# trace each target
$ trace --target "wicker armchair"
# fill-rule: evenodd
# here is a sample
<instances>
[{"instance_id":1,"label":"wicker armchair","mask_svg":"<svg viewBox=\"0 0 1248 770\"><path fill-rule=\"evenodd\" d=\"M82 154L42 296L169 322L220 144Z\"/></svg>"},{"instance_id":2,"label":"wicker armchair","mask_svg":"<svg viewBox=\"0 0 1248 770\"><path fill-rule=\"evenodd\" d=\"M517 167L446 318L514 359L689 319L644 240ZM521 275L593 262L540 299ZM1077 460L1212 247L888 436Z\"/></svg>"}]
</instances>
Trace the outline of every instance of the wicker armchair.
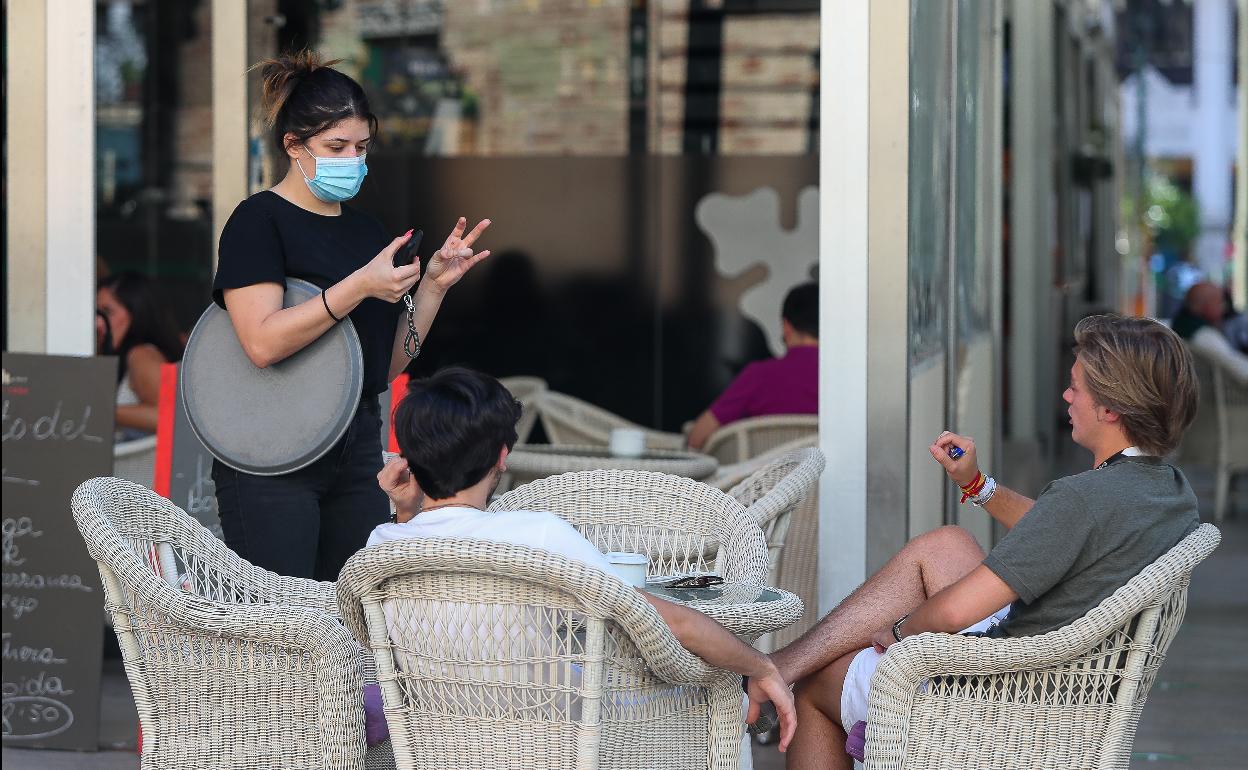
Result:
<instances>
[{"instance_id":1,"label":"wicker armchair","mask_svg":"<svg viewBox=\"0 0 1248 770\"><path fill-rule=\"evenodd\" d=\"M743 462L782 445L817 434L818 430L818 415L773 415L743 419L723 426L709 436L701 451L714 457L723 465Z\"/></svg>"},{"instance_id":2,"label":"wicker armchair","mask_svg":"<svg viewBox=\"0 0 1248 770\"><path fill-rule=\"evenodd\" d=\"M583 400L555 391L547 391L541 395L539 412L541 423L550 443L556 445L579 445L608 447L611 431L618 428L641 429L646 435L646 447L650 449L670 449L679 450L685 447L684 435L653 430L636 424Z\"/></svg>"},{"instance_id":3,"label":"wicker armchair","mask_svg":"<svg viewBox=\"0 0 1248 770\"><path fill-rule=\"evenodd\" d=\"M519 444L527 442L538 417L542 395L548 390L547 382L543 379L536 377L524 376L503 377L499 381L512 395L521 404L522 412L516 427Z\"/></svg>"},{"instance_id":4,"label":"wicker armchair","mask_svg":"<svg viewBox=\"0 0 1248 770\"><path fill-rule=\"evenodd\" d=\"M818 496L817 485L826 463L820 449L809 447L788 452L774 459L732 488L728 494L746 507L747 513L762 529L767 540L769 555L769 583L796 594L802 599L805 609L801 618L794 624L763 640L760 649L775 649L797 638L817 621Z\"/></svg>"},{"instance_id":5,"label":"wicker armchair","mask_svg":"<svg viewBox=\"0 0 1248 770\"><path fill-rule=\"evenodd\" d=\"M704 768L736 770L743 719L740 676L711 668L682 648L655 610L617 577L541 549L481 540L422 538L390 542L360 551L345 564L338 585L339 603L348 628L375 653L397 767L564 768Z\"/></svg>"},{"instance_id":6,"label":"wicker armchair","mask_svg":"<svg viewBox=\"0 0 1248 770\"><path fill-rule=\"evenodd\" d=\"M624 470L597 470L561 474L522 485L491 502L490 511L523 510L552 512L570 522L579 532L602 551L622 551L648 554L650 575L659 575L714 570L731 583L747 586L765 586L768 572L766 541L760 528L752 521L742 505L724 493L687 478L646 471ZM780 602L729 604L698 608L738 634L752 639L792 624L802 614L801 600L783 590Z\"/></svg>"},{"instance_id":7,"label":"wicker armchair","mask_svg":"<svg viewBox=\"0 0 1248 770\"><path fill-rule=\"evenodd\" d=\"M935 768L996 768L1026 770L1037 768L1127 768L1143 703L1184 615L1191 572L1216 546L1221 538L1215 526L1206 523L1083 617L1061 629L1040 636L1000 639L929 633L917 635L891 647L881 661L871 684L865 753L867 770Z\"/></svg>"},{"instance_id":8,"label":"wicker armchair","mask_svg":"<svg viewBox=\"0 0 1248 770\"><path fill-rule=\"evenodd\" d=\"M1230 506L1231 483L1233 476L1248 471L1248 385L1236 382L1223 367L1214 367L1213 378L1213 390L1215 410L1217 417L1217 456L1215 490L1214 521L1220 524Z\"/></svg>"},{"instance_id":9,"label":"wicker armchair","mask_svg":"<svg viewBox=\"0 0 1248 770\"><path fill-rule=\"evenodd\" d=\"M372 657L359 646L339 621L333 584L276 575L245 562L177 506L134 483L114 478L95 478L80 484L72 499L73 516L100 571L106 603L119 642L144 736L141 764L143 769L280 767L350 768L394 766L387 743L365 752L361 678L372 673Z\"/></svg>"}]
</instances>

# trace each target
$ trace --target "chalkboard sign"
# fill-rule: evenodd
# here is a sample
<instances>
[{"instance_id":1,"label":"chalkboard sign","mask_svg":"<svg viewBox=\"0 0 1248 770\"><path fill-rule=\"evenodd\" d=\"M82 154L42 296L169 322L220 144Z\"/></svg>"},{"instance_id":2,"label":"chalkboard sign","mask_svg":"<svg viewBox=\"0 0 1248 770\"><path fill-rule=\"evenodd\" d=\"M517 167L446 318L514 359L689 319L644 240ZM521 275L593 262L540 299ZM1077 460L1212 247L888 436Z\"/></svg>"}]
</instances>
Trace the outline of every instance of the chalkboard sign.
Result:
<instances>
[{"instance_id":1,"label":"chalkboard sign","mask_svg":"<svg viewBox=\"0 0 1248 770\"><path fill-rule=\"evenodd\" d=\"M165 496L197 520L217 537L222 539L222 535L215 494L215 484L211 477L213 457L194 433L187 418L180 396L179 381L180 365L168 363L162 366L159 420L157 438L156 491Z\"/></svg>"},{"instance_id":2,"label":"chalkboard sign","mask_svg":"<svg viewBox=\"0 0 1248 770\"><path fill-rule=\"evenodd\" d=\"M7 353L3 355L3 700L3 744L15 746L97 750L98 742L103 611L103 597L97 569L72 518L70 500L75 487L88 478L109 475L112 471L116 358L80 358Z\"/></svg>"}]
</instances>

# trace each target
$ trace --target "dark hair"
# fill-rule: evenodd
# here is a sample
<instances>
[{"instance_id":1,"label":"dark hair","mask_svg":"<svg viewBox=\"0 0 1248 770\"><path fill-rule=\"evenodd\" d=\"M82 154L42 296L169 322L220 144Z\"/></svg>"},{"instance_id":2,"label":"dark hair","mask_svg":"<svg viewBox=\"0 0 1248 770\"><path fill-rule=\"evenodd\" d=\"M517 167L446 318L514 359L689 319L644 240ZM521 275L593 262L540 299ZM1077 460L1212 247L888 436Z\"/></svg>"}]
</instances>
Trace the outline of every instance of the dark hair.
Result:
<instances>
[{"instance_id":1,"label":"dark hair","mask_svg":"<svg viewBox=\"0 0 1248 770\"><path fill-rule=\"evenodd\" d=\"M818 316L819 310L818 284L811 282L798 285L789 291L783 303L781 316L786 320L799 332L818 338L819 330Z\"/></svg>"},{"instance_id":2,"label":"dark hair","mask_svg":"<svg viewBox=\"0 0 1248 770\"><path fill-rule=\"evenodd\" d=\"M1076 356L1083 366L1085 385L1094 403L1119 413L1125 436L1146 453L1161 456L1174 450L1194 418L1198 405L1198 387L1191 352L1174 331L1151 319L1125 317L1114 313L1085 317L1075 326Z\"/></svg>"},{"instance_id":3,"label":"dark hair","mask_svg":"<svg viewBox=\"0 0 1248 770\"><path fill-rule=\"evenodd\" d=\"M128 352L135 347L145 344L154 345L168 362L176 362L182 358L183 347L176 325L165 306L161 303L152 280L146 276L132 271L126 271L99 279L96 289L109 289L130 315L130 323L124 338L120 340L116 354L120 357L119 378L124 377Z\"/></svg>"},{"instance_id":4,"label":"dark hair","mask_svg":"<svg viewBox=\"0 0 1248 770\"><path fill-rule=\"evenodd\" d=\"M367 121L371 135L376 135L378 123L376 116L371 112L366 94L356 81L331 67L342 60L323 61L319 54L306 50L263 61L253 67L259 69L262 81L261 113L265 124L272 132L272 139L279 158L286 156L285 134L292 133L301 143L345 119L361 118Z\"/></svg>"},{"instance_id":5,"label":"dark hair","mask_svg":"<svg viewBox=\"0 0 1248 770\"><path fill-rule=\"evenodd\" d=\"M501 447L512 448L517 440L516 425L521 413L520 404L498 380L486 374L460 367L441 369L428 378L412 380L393 417L394 430L400 450L424 494L433 499L445 498L479 483L496 464Z\"/></svg>"}]
</instances>

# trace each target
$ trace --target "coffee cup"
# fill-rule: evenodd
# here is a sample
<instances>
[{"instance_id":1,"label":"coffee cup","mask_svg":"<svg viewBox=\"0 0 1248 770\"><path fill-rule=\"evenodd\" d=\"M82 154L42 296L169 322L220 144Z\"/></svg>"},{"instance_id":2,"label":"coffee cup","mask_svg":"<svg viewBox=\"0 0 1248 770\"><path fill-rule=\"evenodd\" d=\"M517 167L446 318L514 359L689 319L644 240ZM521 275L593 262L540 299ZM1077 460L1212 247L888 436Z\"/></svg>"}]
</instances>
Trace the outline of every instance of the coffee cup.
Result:
<instances>
[{"instance_id":1,"label":"coffee cup","mask_svg":"<svg viewBox=\"0 0 1248 770\"><path fill-rule=\"evenodd\" d=\"M609 451L612 456L621 457L639 457L645 452L645 434L643 430L632 428L617 428L611 430L609 438Z\"/></svg>"},{"instance_id":2,"label":"coffee cup","mask_svg":"<svg viewBox=\"0 0 1248 770\"><path fill-rule=\"evenodd\" d=\"M637 588L645 588L647 575L648 557L644 554L625 552L607 552L606 556L615 574L623 581Z\"/></svg>"}]
</instances>

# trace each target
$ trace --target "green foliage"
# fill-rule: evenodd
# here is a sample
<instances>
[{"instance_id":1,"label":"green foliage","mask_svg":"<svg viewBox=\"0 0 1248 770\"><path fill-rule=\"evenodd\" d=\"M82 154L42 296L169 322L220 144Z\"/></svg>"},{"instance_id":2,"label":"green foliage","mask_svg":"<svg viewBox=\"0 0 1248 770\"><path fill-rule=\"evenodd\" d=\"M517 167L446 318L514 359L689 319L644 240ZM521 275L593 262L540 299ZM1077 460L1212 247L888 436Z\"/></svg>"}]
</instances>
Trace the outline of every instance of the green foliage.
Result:
<instances>
[{"instance_id":1,"label":"green foliage","mask_svg":"<svg viewBox=\"0 0 1248 770\"><path fill-rule=\"evenodd\" d=\"M1152 176L1148 183L1146 200L1142 218L1144 226L1148 228L1155 245L1159 250L1172 251L1182 256L1188 252L1200 229L1200 212L1195 199L1168 179L1160 176Z\"/></svg>"}]
</instances>

